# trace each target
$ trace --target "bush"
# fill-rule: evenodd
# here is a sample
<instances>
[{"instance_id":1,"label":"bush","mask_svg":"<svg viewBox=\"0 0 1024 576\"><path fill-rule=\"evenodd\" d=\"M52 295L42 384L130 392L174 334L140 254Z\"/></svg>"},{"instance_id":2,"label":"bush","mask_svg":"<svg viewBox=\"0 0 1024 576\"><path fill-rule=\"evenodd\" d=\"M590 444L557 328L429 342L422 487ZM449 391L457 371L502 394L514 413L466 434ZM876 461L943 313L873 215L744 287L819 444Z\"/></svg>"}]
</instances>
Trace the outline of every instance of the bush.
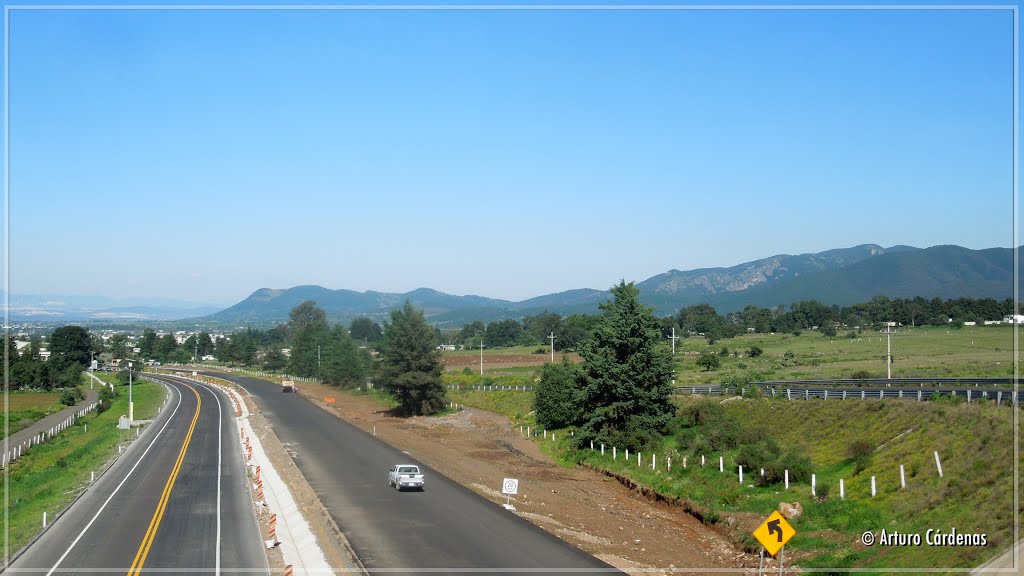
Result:
<instances>
[{"instance_id":1,"label":"bush","mask_svg":"<svg viewBox=\"0 0 1024 576\"><path fill-rule=\"evenodd\" d=\"M778 455L780 451L778 444L771 437L764 437L753 443L747 444L741 447L736 457L737 464L744 466L744 468L755 471L770 465Z\"/></svg>"},{"instance_id":2,"label":"bush","mask_svg":"<svg viewBox=\"0 0 1024 576\"><path fill-rule=\"evenodd\" d=\"M827 484L822 484L816 487L817 496L820 501L824 501L828 500L830 493L830 485L826 483Z\"/></svg>"},{"instance_id":3,"label":"bush","mask_svg":"<svg viewBox=\"0 0 1024 576\"><path fill-rule=\"evenodd\" d=\"M851 444L847 449L847 457L856 464L854 474L858 474L866 469L870 465L872 455L874 450L871 444L867 441L862 439L858 439Z\"/></svg>"},{"instance_id":4,"label":"bush","mask_svg":"<svg viewBox=\"0 0 1024 576\"><path fill-rule=\"evenodd\" d=\"M569 362L566 357L560 364L547 363L543 367L540 380L535 390L534 402L535 416L538 425L548 429L559 429L577 423L581 416L576 398L580 384L581 372L578 366Z\"/></svg>"},{"instance_id":5,"label":"bush","mask_svg":"<svg viewBox=\"0 0 1024 576\"><path fill-rule=\"evenodd\" d=\"M742 446L737 456L737 463L754 472L764 468L764 477L756 476L758 485L768 485L783 482L785 477L785 472L789 470L789 478L791 482L804 481L809 479L811 471L811 464L810 459L794 446L782 451L777 443L771 437L762 437L756 442Z\"/></svg>"},{"instance_id":6,"label":"bush","mask_svg":"<svg viewBox=\"0 0 1024 576\"><path fill-rule=\"evenodd\" d=\"M873 378L873 375L869 372L865 370L856 370L851 375L851 379L858 380L863 380Z\"/></svg>"},{"instance_id":7,"label":"bush","mask_svg":"<svg viewBox=\"0 0 1024 576\"><path fill-rule=\"evenodd\" d=\"M100 393L100 402L98 406L98 412L103 412L107 410L111 407L114 400L119 397L120 394L115 390L107 387L103 387Z\"/></svg>"},{"instance_id":8,"label":"bush","mask_svg":"<svg viewBox=\"0 0 1024 576\"><path fill-rule=\"evenodd\" d=\"M61 394L60 399L60 403L66 406L75 406L79 401L84 400L84 394L81 389L77 388L69 388L64 390Z\"/></svg>"},{"instance_id":9,"label":"bush","mask_svg":"<svg viewBox=\"0 0 1024 576\"><path fill-rule=\"evenodd\" d=\"M753 357L757 357L763 355L763 349L758 346L751 346L748 351L748 355L753 358Z\"/></svg>"},{"instance_id":10,"label":"bush","mask_svg":"<svg viewBox=\"0 0 1024 576\"><path fill-rule=\"evenodd\" d=\"M676 436L680 446L696 454L731 450L739 446L744 439L751 437L738 421L728 415L720 404L712 401L703 401L689 406L684 409L681 417L682 422L686 427L679 431Z\"/></svg>"},{"instance_id":11,"label":"bush","mask_svg":"<svg viewBox=\"0 0 1024 576\"><path fill-rule=\"evenodd\" d=\"M719 358L713 351L707 350L702 352L696 361L697 365L703 367L706 371L710 371L719 368L721 363Z\"/></svg>"},{"instance_id":12,"label":"bush","mask_svg":"<svg viewBox=\"0 0 1024 576\"><path fill-rule=\"evenodd\" d=\"M717 402L706 400L687 406L682 412L681 417L684 423L689 426L694 427L700 426L716 420L725 417L725 409Z\"/></svg>"}]
</instances>

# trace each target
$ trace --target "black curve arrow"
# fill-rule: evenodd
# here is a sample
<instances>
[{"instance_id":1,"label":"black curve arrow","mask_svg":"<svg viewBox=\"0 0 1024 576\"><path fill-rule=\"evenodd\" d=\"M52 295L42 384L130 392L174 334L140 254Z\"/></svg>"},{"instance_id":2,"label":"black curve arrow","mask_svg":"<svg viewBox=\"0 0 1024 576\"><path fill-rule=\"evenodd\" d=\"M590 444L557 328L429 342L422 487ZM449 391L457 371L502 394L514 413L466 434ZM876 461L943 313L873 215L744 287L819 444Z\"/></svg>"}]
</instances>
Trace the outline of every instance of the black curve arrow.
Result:
<instances>
[{"instance_id":1,"label":"black curve arrow","mask_svg":"<svg viewBox=\"0 0 1024 576\"><path fill-rule=\"evenodd\" d=\"M783 539L783 531L780 525L780 521L777 519L767 523L768 531L769 535L773 534L777 532L778 534L778 542L782 543Z\"/></svg>"}]
</instances>

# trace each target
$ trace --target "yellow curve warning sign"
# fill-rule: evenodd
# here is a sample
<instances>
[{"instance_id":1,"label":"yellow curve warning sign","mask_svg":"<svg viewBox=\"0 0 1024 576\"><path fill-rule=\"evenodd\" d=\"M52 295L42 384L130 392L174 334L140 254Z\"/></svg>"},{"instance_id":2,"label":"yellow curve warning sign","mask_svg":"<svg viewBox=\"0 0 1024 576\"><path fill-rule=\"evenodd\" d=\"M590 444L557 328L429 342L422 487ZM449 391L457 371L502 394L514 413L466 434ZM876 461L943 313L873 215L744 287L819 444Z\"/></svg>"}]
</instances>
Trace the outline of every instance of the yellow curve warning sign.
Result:
<instances>
[{"instance_id":1,"label":"yellow curve warning sign","mask_svg":"<svg viewBox=\"0 0 1024 576\"><path fill-rule=\"evenodd\" d=\"M796 534L795 530L778 511L774 511L753 533L753 536L762 544L767 552L773 556Z\"/></svg>"}]
</instances>

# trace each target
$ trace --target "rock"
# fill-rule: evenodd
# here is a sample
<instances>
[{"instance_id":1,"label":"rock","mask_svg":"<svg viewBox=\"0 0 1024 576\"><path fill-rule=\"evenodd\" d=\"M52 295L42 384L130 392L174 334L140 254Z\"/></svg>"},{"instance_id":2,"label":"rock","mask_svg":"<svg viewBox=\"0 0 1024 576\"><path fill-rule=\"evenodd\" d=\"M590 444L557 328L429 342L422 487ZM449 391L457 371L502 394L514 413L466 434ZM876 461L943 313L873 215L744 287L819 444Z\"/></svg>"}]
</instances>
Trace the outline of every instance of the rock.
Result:
<instances>
[{"instance_id":1,"label":"rock","mask_svg":"<svg viewBox=\"0 0 1024 576\"><path fill-rule=\"evenodd\" d=\"M793 504L782 502L779 506L779 511L786 519L791 520L798 518L802 513L802 507L798 502Z\"/></svg>"}]
</instances>

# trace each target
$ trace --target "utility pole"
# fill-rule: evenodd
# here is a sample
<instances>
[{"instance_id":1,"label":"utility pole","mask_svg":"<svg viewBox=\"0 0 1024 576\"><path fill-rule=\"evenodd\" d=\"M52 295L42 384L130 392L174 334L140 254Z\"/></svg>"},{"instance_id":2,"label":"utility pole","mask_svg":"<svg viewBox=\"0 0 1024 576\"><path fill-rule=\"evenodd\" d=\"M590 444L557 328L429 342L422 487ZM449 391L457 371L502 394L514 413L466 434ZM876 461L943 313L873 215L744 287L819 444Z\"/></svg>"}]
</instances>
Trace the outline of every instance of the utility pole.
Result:
<instances>
[{"instance_id":1,"label":"utility pole","mask_svg":"<svg viewBox=\"0 0 1024 576\"><path fill-rule=\"evenodd\" d=\"M894 333L893 328L896 323L894 322L886 322L886 329L885 333L887 337L887 353L886 357L887 365L887 379L892 379L891 370L893 359L891 351L891 335ZM888 386L891 383L887 383Z\"/></svg>"},{"instance_id":2,"label":"utility pole","mask_svg":"<svg viewBox=\"0 0 1024 576\"><path fill-rule=\"evenodd\" d=\"M554 363L554 344L555 336L553 332L551 332L549 336L549 338L551 342L551 363Z\"/></svg>"},{"instance_id":3,"label":"utility pole","mask_svg":"<svg viewBox=\"0 0 1024 576\"><path fill-rule=\"evenodd\" d=\"M670 338L672 341L672 353L673 355L676 353L675 346L677 337L678 338L675 333L675 327L673 327L672 330L672 335Z\"/></svg>"},{"instance_id":4,"label":"utility pole","mask_svg":"<svg viewBox=\"0 0 1024 576\"><path fill-rule=\"evenodd\" d=\"M320 369L321 365L321 359L320 346L319 344L317 348L318 352L318 370Z\"/></svg>"},{"instance_id":5,"label":"utility pole","mask_svg":"<svg viewBox=\"0 0 1024 576\"><path fill-rule=\"evenodd\" d=\"M480 345L480 374L482 377L483 373L483 350L484 344L482 339L481 338Z\"/></svg>"},{"instance_id":6,"label":"utility pole","mask_svg":"<svg viewBox=\"0 0 1024 576\"><path fill-rule=\"evenodd\" d=\"M195 351L194 362L198 364L199 363L198 348L199 339L199 335L197 332L195 335Z\"/></svg>"}]
</instances>

